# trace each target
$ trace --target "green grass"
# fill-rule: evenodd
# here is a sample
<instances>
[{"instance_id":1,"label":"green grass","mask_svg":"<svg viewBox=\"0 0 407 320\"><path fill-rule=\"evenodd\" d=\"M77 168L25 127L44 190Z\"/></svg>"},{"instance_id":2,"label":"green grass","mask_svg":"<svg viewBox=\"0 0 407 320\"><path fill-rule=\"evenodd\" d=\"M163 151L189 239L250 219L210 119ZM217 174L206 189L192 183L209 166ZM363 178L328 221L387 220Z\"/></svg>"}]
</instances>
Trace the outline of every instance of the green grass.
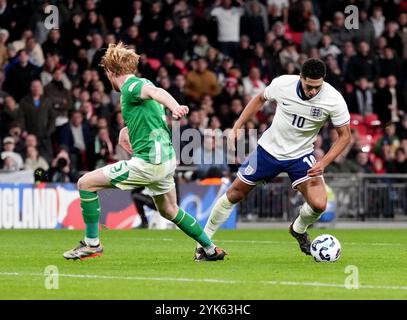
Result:
<instances>
[{"instance_id":1,"label":"green grass","mask_svg":"<svg viewBox=\"0 0 407 320\"><path fill-rule=\"evenodd\" d=\"M341 259L334 263L316 263L308 256L303 255L286 230L245 230L221 231L216 236L217 243L229 252L226 261L197 263L192 260L194 243L180 231L174 230L162 231L142 230L120 231L103 231L102 236L105 252L102 257L83 261L66 261L61 257L64 251L73 247L82 238L83 232L63 230L39 231L24 230L0 231L0 299L234 299L407 299L407 232L403 230L314 230L310 231L312 237L322 233L332 233L341 241L343 250ZM44 269L49 265L57 266L60 274L58 290L46 290L45 285ZM344 269L349 265L355 265L359 271L360 288L351 290L342 287L347 276ZM94 275L94 278L81 278L80 275ZM209 282L208 279L216 279L216 282Z\"/></svg>"}]
</instances>

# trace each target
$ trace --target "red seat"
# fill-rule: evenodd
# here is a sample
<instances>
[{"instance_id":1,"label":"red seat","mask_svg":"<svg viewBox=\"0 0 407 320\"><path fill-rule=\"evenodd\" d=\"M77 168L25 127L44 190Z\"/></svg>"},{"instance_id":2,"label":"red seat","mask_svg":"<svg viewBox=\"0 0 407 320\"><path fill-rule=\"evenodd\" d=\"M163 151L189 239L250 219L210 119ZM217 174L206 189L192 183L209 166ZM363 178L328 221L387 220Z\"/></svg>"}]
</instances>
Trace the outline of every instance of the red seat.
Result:
<instances>
[{"instance_id":1,"label":"red seat","mask_svg":"<svg viewBox=\"0 0 407 320\"><path fill-rule=\"evenodd\" d=\"M188 70L187 69L183 60L179 59L176 59L174 62L175 65L180 69L182 74L186 74Z\"/></svg>"},{"instance_id":2,"label":"red seat","mask_svg":"<svg viewBox=\"0 0 407 320\"><path fill-rule=\"evenodd\" d=\"M381 125L381 121L379 119L377 114L373 113L372 114L366 115L364 118L364 123L369 126L379 126Z\"/></svg>"},{"instance_id":3,"label":"red seat","mask_svg":"<svg viewBox=\"0 0 407 320\"><path fill-rule=\"evenodd\" d=\"M364 123L364 119L362 115L354 113L351 113L350 116L350 124L354 126L356 126Z\"/></svg>"},{"instance_id":4,"label":"red seat","mask_svg":"<svg viewBox=\"0 0 407 320\"><path fill-rule=\"evenodd\" d=\"M161 64L160 60L159 59L151 58L147 58L147 61L152 69L156 71L160 68Z\"/></svg>"},{"instance_id":5,"label":"red seat","mask_svg":"<svg viewBox=\"0 0 407 320\"><path fill-rule=\"evenodd\" d=\"M357 139L358 144L360 148L363 152L370 152L372 149L373 143L373 139L371 135L367 134L360 134Z\"/></svg>"},{"instance_id":6,"label":"red seat","mask_svg":"<svg viewBox=\"0 0 407 320\"><path fill-rule=\"evenodd\" d=\"M368 133L367 127L363 124L359 124L357 125L351 125L351 129L356 129L356 131L357 131L359 135L367 135Z\"/></svg>"}]
</instances>

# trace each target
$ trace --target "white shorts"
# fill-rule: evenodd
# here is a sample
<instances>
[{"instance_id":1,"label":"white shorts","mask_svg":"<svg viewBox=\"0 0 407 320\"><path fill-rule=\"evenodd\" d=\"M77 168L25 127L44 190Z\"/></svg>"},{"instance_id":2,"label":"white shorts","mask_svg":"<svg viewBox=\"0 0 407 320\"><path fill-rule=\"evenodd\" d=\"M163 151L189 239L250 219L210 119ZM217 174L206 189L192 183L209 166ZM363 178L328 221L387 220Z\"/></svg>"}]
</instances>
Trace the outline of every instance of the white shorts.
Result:
<instances>
[{"instance_id":1,"label":"white shorts","mask_svg":"<svg viewBox=\"0 0 407 320\"><path fill-rule=\"evenodd\" d=\"M150 191L153 196L164 194L169 192L175 187L174 176L176 165L176 158L174 157L166 162L161 164L151 164L140 158L133 157L129 160L122 160L106 166L102 168L103 173L110 183L121 190L130 190L139 187L145 187Z\"/></svg>"}]
</instances>

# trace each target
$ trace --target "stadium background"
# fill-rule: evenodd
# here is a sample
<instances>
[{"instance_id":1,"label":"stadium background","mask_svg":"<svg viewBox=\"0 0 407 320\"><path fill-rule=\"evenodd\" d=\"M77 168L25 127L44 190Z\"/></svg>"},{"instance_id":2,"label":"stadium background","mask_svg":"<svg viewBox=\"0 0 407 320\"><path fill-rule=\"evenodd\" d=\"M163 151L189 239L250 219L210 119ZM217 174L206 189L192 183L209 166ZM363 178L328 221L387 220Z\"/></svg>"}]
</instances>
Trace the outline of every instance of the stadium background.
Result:
<instances>
[{"instance_id":1,"label":"stadium background","mask_svg":"<svg viewBox=\"0 0 407 320\"><path fill-rule=\"evenodd\" d=\"M407 2L402 0L339 1L329 0L301 1L285 0L233 1L234 20L225 19L232 11L218 9L222 1L160 1L23 1L0 0L0 234L1 243L0 299L183 299L338 299L406 299L406 217L407 185L406 181L407 123L406 111L407 61ZM287 177L282 175L269 184L257 187L235 212L226 226L236 230L220 230L214 241L229 252L224 262L212 264L198 264L192 261L194 242L177 230L111 230L134 228L138 218L130 193L114 190L102 191L102 239L106 251L102 258L74 264L62 259L62 253L84 236L81 229L83 225L75 182L85 172L128 156L117 145L118 132L123 126L118 97L97 65L108 43L122 40L142 54L139 73L170 92L180 102L190 106L192 112L181 123L183 129L229 129L250 98L280 74L297 73L302 62L308 57L320 57L328 63L327 80L343 94L351 111L353 139L346 151L327 169L328 211L321 224L329 229L309 228L311 238L323 233L331 233L341 241L343 251L340 260L333 264L318 264L300 252L297 243L287 233L288 224L296 215L303 197L291 190ZM204 223L216 196L222 192L234 177L236 166L206 166L181 164L176 176L180 204ZM267 105L245 129L257 128L259 136L273 120L274 105ZM319 134L316 144L316 157L322 157L335 139L335 132L328 124ZM357 5L360 11L359 30L350 30L343 27L346 5ZM58 6L60 29L51 31L45 28L45 7L50 4ZM49 266L59 269L58 288L49 288ZM202 137L206 150L221 150L210 137ZM33 170L39 167L49 171L36 179L48 181L34 183ZM256 144L254 139L247 141L248 148ZM138 316L144 305L134 309Z\"/></svg>"}]
</instances>

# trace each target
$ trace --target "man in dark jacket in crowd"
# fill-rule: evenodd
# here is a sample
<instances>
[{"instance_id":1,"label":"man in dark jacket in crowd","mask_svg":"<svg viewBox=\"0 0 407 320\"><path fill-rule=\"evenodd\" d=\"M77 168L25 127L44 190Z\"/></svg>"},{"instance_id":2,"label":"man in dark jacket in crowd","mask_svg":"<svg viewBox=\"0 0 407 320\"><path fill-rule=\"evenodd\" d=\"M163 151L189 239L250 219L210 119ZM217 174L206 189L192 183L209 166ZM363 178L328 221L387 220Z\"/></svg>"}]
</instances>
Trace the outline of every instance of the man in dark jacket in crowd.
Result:
<instances>
[{"instance_id":1,"label":"man in dark jacket in crowd","mask_svg":"<svg viewBox=\"0 0 407 320\"><path fill-rule=\"evenodd\" d=\"M11 66L9 70L6 75L6 79L4 85L4 90L11 94L18 102L25 94L29 92L31 82L39 77L39 69L29 62L29 55L25 50L21 50L18 55L17 64Z\"/></svg>"},{"instance_id":2,"label":"man in dark jacket in crowd","mask_svg":"<svg viewBox=\"0 0 407 320\"><path fill-rule=\"evenodd\" d=\"M44 155L47 160L51 161L53 156L51 138L51 136L55 130L55 115L51 101L44 96L43 87L41 81L35 80L31 83L30 94L26 95L20 102L20 107L24 115L24 127L28 133L36 135L39 141L39 147L40 153Z\"/></svg>"}]
</instances>

